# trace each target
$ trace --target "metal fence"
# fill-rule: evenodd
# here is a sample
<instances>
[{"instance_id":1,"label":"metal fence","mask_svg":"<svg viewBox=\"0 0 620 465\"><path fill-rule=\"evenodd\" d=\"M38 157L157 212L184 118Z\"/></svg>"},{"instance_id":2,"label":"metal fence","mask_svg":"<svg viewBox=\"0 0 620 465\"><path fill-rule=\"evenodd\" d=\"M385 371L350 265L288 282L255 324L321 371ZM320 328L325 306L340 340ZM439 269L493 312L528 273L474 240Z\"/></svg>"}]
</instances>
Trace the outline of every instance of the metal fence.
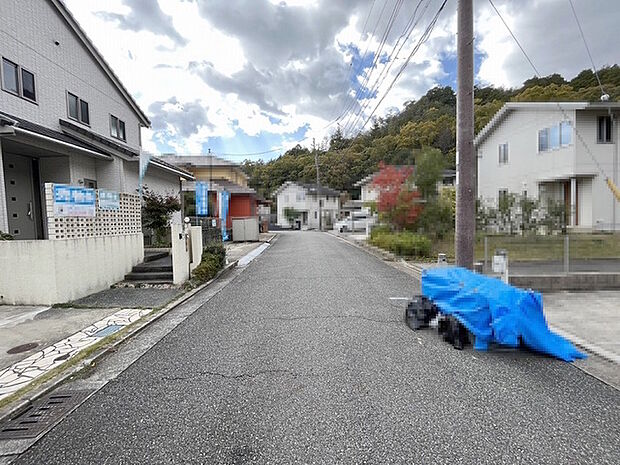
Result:
<instances>
[{"instance_id":1,"label":"metal fence","mask_svg":"<svg viewBox=\"0 0 620 465\"><path fill-rule=\"evenodd\" d=\"M496 253L505 251L508 258L510 273L514 275L596 272L603 273L620 273L620 233L613 234L596 233L592 234L575 234L543 236L539 235L516 236L502 235L486 235L476 246L476 260L483 261L485 273L490 271L493 257Z\"/></svg>"}]
</instances>

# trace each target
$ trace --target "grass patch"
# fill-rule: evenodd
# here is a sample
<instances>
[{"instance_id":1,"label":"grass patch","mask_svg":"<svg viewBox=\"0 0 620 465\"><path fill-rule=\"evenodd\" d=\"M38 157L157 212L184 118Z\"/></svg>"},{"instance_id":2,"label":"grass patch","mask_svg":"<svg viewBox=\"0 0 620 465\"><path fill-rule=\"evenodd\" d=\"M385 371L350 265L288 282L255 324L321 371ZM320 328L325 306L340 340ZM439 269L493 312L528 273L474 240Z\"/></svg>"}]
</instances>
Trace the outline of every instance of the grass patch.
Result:
<instances>
[{"instance_id":1,"label":"grass patch","mask_svg":"<svg viewBox=\"0 0 620 465\"><path fill-rule=\"evenodd\" d=\"M496 236L488 236L488 252L490 260L496 249L506 249L509 255L509 259L513 261L562 260L564 251L564 236L510 236L498 235ZM570 259L589 259L620 258L620 234L571 234L569 238ZM454 247L454 236L452 235L442 240L434 241L432 245L432 257L436 257L438 253L446 253L448 258L453 260L455 256ZM484 236L477 234L475 246L475 260L480 261L484 260Z\"/></svg>"}]
</instances>

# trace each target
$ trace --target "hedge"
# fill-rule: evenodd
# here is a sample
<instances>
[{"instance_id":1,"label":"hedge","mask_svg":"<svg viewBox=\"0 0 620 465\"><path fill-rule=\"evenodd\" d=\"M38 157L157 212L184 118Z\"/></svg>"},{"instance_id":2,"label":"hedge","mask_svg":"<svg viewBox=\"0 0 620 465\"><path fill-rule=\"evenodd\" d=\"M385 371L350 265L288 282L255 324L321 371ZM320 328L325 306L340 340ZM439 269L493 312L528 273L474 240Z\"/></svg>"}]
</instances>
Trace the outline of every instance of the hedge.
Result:
<instances>
[{"instance_id":1,"label":"hedge","mask_svg":"<svg viewBox=\"0 0 620 465\"><path fill-rule=\"evenodd\" d=\"M371 235L370 243L378 247L382 248L400 256L415 257L429 257L431 253L431 240L424 236L408 232L403 232L393 233L381 231Z\"/></svg>"},{"instance_id":2,"label":"hedge","mask_svg":"<svg viewBox=\"0 0 620 465\"><path fill-rule=\"evenodd\" d=\"M222 243L212 243L204 247L201 262L193 272L193 278L199 283L203 283L215 277L218 271L222 269L225 263L225 249Z\"/></svg>"}]
</instances>

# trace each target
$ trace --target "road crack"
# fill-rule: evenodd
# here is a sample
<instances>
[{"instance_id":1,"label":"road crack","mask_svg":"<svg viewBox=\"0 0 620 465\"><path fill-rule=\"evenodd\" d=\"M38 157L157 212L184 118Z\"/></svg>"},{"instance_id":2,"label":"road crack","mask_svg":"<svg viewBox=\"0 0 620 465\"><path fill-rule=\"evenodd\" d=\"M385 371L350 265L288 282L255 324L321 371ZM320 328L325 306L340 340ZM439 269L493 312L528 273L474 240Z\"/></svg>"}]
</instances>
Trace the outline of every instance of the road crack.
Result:
<instances>
[{"instance_id":1,"label":"road crack","mask_svg":"<svg viewBox=\"0 0 620 465\"><path fill-rule=\"evenodd\" d=\"M266 320L279 320L284 321L307 320L317 320L340 319L359 319L372 322L379 323L400 323L402 320L386 319L376 319L368 317L357 315L328 315L324 316L303 316L281 317L266 317L261 319Z\"/></svg>"},{"instance_id":2,"label":"road crack","mask_svg":"<svg viewBox=\"0 0 620 465\"><path fill-rule=\"evenodd\" d=\"M262 370L254 372L237 374L235 375L212 371L202 371L195 373L182 376L165 376L160 379L163 381L186 381L198 378L211 376L234 380L251 379L265 375L269 375L286 374L291 376L294 378L301 376L300 374L286 369L273 369L271 370Z\"/></svg>"}]
</instances>

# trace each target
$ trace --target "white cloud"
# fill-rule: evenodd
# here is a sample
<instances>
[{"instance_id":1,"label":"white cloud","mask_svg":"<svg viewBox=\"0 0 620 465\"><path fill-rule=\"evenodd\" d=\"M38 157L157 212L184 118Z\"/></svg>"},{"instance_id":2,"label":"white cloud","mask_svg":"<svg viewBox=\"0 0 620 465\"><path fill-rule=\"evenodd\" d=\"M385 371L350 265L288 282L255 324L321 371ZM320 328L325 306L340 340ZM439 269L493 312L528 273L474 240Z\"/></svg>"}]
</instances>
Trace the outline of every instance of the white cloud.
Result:
<instances>
[{"instance_id":1,"label":"white cloud","mask_svg":"<svg viewBox=\"0 0 620 465\"><path fill-rule=\"evenodd\" d=\"M144 133L144 145L150 150L166 146L184 152L199 152L210 138L231 138L240 131L250 138L267 133L281 138L308 126L306 146L314 136L319 141L334 128L324 126L341 112L354 92L349 87L352 54L340 47L354 44L362 51L376 51L396 0L376 2L369 17L370 2L362 0L129 0L66 0L67 5L144 110L149 111L154 122L153 130ZM494 0L497 6L543 74L558 72L569 78L590 65L566 0ZM428 42L423 45L375 113L380 116L410 100L417 99L446 76L443 58L455 59L456 3L449 1ZM475 31L477 51L484 54L477 78L482 82L500 86L517 86L534 74L488 2L475 2L476 14ZM605 0L575 3L597 65L612 64L618 60L612 37L620 17L620 2ZM423 0L417 16L423 18L379 86L377 95L367 101L366 119L383 96L442 0ZM419 0L404 0L383 52L390 54ZM372 71L369 88L389 65L379 63ZM273 136L264 149L273 148ZM384 16L379 21L379 13L385 4ZM367 34L359 39L365 23ZM352 111L360 110L356 102Z\"/></svg>"}]
</instances>

